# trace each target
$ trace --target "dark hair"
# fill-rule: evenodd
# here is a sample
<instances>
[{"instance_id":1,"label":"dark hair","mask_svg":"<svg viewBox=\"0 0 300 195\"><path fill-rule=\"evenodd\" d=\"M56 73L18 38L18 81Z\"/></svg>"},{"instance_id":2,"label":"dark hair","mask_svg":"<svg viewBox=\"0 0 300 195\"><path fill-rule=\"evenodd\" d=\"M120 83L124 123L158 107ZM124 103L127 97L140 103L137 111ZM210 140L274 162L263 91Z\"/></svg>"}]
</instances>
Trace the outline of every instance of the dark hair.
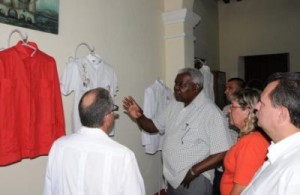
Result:
<instances>
[{"instance_id":1,"label":"dark hair","mask_svg":"<svg viewBox=\"0 0 300 195\"><path fill-rule=\"evenodd\" d=\"M246 85L245 81L243 79L236 77L235 78L231 78L226 82L231 82L232 81L236 82L236 84L241 88L239 89L244 89Z\"/></svg>"},{"instance_id":2,"label":"dark hair","mask_svg":"<svg viewBox=\"0 0 300 195\"><path fill-rule=\"evenodd\" d=\"M104 124L104 119L106 115L112 111L113 107L113 102L111 97L109 93L106 89L102 88L96 88L86 92L81 98L78 106L80 119L83 126L95 128L100 127ZM92 101L93 102L88 105L84 105L83 101L87 95L93 95L94 97Z\"/></svg>"},{"instance_id":3,"label":"dark hair","mask_svg":"<svg viewBox=\"0 0 300 195\"><path fill-rule=\"evenodd\" d=\"M255 88L259 90L263 90L264 86L264 82L259 79L252 79L248 81L246 85L246 88Z\"/></svg>"},{"instance_id":4,"label":"dark hair","mask_svg":"<svg viewBox=\"0 0 300 195\"><path fill-rule=\"evenodd\" d=\"M291 120L291 123L297 127L300 128L300 73L294 72L279 72L271 75L267 80L267 84L272 83L270 82L278 81L278 85L271 91L269 96L274 107L278 106L278 105L286 107L288 109Z\"/></svg>"}]
</instances>

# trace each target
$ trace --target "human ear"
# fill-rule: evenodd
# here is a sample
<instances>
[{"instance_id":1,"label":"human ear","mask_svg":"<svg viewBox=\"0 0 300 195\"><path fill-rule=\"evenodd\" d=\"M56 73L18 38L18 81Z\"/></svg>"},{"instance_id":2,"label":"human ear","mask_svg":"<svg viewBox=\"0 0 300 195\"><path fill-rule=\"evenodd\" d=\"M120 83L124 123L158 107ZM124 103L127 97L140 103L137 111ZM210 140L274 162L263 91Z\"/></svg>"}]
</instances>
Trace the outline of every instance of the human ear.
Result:
<instances>
[{"instance_id":1,"label":"human ear","mask_svg":"<svg viewBox=\"0 0 300 195\"><path fill-rule=\"evenodd\" d=\"M112 112L111 112L105 116L104 121L103 128L106 132L110 130L111 125L113 122L114 117L114 113Z\"/></svg>"},{"instance_id":2,"label":"human ear","mask_svg":"<svg viewBox=\"0 0 300 195\"><path fill-rule=\"evenodd\" d=\"M278 106L277 110L278 108L279 118L279 122L285 122L290 121L290 116L287 108L283 106Z\"/></svg>"}]
</instances>

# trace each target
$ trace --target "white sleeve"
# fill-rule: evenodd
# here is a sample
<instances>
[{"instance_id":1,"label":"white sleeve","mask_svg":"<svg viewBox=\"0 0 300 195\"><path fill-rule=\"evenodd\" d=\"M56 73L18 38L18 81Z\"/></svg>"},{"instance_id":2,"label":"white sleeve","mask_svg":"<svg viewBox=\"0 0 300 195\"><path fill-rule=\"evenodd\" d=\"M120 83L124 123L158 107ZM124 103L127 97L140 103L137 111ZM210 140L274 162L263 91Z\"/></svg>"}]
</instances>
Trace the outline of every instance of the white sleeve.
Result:
<instances>
[{"instance_id":1,"label":"white sleeve","mask_svg":"<svg viewBox=\"0 0 300 195\"><path fill-rule=\"evenodd\" d=\"M112 87L110 93L112 97L115 97L117 95L118 87L118 83L117 85L118 80L117 82L117 76L115 72L114 72L113 76L113 80Z\"/></svg>"},{"instance_id":2,"label":"white sleeve","mask_svg":"<svg viewBox=\"0 0 300 195\"><path fill-rule=\"evenodd\" d=\"M152 88L147 88L144 93L144 101L143 110L144 114L147 118L151 118L152 117L153 109L151 105L152 105L153 99L153 93L151 89ZM143 130L141 133L142 145L146 146L147 145L151 144L150 135L151 137L151 135Z\"/></svg>"},{"instance_id":3,"label":"white sleeve","mask_svg":"<svg viewBox=\"0 0 300 195\"><path fill-rule=\"evenodd\" d=\"M76 80L78 79L75 71L76 71L76 65L72 63L68 63L70 64L67 64L60 79L60 84L61 92L63 95L67 95L73 91L75 90L75 85L77 84Z\"/></svg>"}]
</instances>

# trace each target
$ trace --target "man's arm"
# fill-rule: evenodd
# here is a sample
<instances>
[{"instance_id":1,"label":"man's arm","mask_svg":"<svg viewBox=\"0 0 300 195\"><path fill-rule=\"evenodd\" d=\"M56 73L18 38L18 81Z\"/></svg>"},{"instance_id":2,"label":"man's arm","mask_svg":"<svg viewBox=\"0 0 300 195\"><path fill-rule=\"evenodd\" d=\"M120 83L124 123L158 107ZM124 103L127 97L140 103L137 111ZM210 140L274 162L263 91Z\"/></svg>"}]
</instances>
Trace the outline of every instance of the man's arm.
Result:
<instances>
[{"instance_id":1,"label":"man's arm","mask_svg":"<svg viewBox=\"0 0 300 195\"><path fill-rule=\"evenodd\" d=\"M222 162L226 153L226 152L227 151L211 155L202 161L194 165L187 173L182 183L184 186L188 188L191 181L197 177L197 176L206 171L214 168L222 164Z\"/></svg>"},{"instance_id":2,"label":"man's arm","mask_svg":"<svg viewBox=\"0 0 300 195\"><path fill-rule=\"evenodd\" d=\"M131 96L130 96L123 98L123 107L129 115L131 118L135 119L139 126L141 128L145 131L149 133L157 133L158 131L158 130L152 120L148 118L144 115L142 110L140 107Z\"/></svg>"}]
</instances>

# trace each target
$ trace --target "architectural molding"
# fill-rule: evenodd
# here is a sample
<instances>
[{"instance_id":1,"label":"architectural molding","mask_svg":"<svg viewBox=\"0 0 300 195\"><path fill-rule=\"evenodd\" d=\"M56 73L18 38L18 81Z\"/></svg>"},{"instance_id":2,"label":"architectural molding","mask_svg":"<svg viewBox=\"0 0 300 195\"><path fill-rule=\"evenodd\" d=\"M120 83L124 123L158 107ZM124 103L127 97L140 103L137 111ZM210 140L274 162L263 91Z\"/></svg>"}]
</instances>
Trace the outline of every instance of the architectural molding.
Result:
<instances>
[{"instance_id":1,"label":"architectural molding","mask_svg":"<svg viewBox=\"0 0 300 195\"><path fill-rule=\"evenodd\" d=\"M190 38L194 40L196 40L196 39L191 33L187 34L189 33L175 33L177 34L173 34L164 36L165 41L166 40L171 39L177 39L183 37Z\"/></svg>"},{"instance_id":2,"label":"architectural molding","mask_svg":"<svg viewBox=\"0 0 300 195\"><path fill-rule=\"evenodd\" d=\"M197 24L198 24L201 19L202 18L193 12L185 8L185 9L178 10L174 11L166 12L162 14L165 25L180 23L188 23L192 25L193 27Z\"/></svg>"}]
</instances>

